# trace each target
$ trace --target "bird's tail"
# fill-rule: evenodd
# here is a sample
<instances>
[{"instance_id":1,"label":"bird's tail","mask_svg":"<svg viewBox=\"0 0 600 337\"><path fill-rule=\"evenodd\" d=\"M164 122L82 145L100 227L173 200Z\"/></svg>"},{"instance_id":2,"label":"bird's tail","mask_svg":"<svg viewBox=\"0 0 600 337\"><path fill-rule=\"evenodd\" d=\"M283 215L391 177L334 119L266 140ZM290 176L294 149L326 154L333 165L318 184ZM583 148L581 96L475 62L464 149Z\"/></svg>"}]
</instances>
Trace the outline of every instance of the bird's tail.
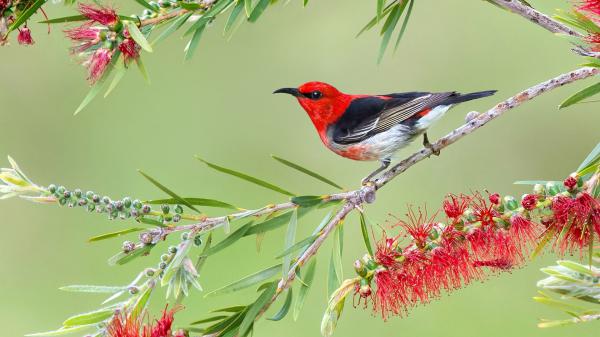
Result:
<instances>
[{"instance_id":1,"label":"bird's tail","mask_svg":"<svg viewBox=\"0 0 600 337\"><path fill-rule=\"evenodd\" d=\"M456 94L449 97L444 101L444 104L455 104L464 102L489 96L493 95L498 91L496 90L490 90L486 91L483 91L465 94L456 93Z\"/></svg>"}]
</instances>

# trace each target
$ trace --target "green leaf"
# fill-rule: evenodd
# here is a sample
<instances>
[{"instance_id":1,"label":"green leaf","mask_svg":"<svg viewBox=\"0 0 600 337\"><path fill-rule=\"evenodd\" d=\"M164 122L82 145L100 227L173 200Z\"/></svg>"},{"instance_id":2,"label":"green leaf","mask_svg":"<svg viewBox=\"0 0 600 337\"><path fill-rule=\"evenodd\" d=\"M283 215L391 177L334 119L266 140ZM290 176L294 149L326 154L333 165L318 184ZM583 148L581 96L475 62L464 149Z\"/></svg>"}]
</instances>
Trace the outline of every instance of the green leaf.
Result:
<instances>
[{"instance_id":1,"label":"green leaf","mask_svg":"<svg viewBox=\"0 0 600 337\"><path fill-rule=\"evenodd\" d=\"M361 231L363 238L364 243L368 252L370 256L374 256L371 242L367 227L365 218L363 213L359 212Z\"/></svg>"},{"instance_id":2,"label":"green leaf","mask_svg":"<svg viewBox=\"0 0 600 337\"><path fill-rule=\"evenodd\" d=\"M245 234L245 236L261 233L273 230L282 226L290 221L293 212L288 212L275 217L257 224L251 227Z\"/></svg>"},{"instance_id":3,"label":"green leaf","mask_svg":"<svg viewBox=\"0 0 600 337\"><path fill-rule=\"evenodd\" d=\"M221 250L229 246L245 236L246 233L250 228L253 222L250 221L232 233L223 240L203 253L204 256L208 256L212 255Z\"/></svg>"},{"instance_id":4,"label":"green leaf","mask_svg":"<svg viewBox=\"0 0 600 337\"><path fill-rule=\"evenodd\" d=\"M580 165L577 169L578 174L580 175L584 175L587 173L593 173L591 172L583 172L585 171L589 168L593 166L597 165L600 160L600 143L598 143L594 148L588 155Z\"/></svg>"},{"instance_id":5,"label":"green leaf","mask_svg":"<svg viewBox=\"0 0 600 337\"><path fill-rule=\"evenodd\" d=\"M72 16L69 16L57 18L41 21L38 23L45 24L65 23L72 22L85 21L89 19L83 15L76 15Z\"/></svg>"},{"instance_id":6,"label":"green leaf","mask_svg":"<svg viewBox=\"0 0 600 337\"><path fill-rule=\"evenodd\" d=\"M158 35L156 39L152 41L151 45L154 46L163 40L182 27L193 14L193 12L189 12L179 17L173 21L171 25L162 31L160 35Z\"/></svg>"},{"instance_id":7,"label":"green leaf","mask_svg":"<svg viewBox=\"0 0 600 337\"><path fill-rule=\"evenodd\" d=\"M224 34L227 34L234 26L240 13L243 11L245 4L246 3L242 0L238 0L237 4L235 6L231 12L228 18L224 28Z\"/></svg>"},{"instance_id":8,"label":"green leaf","mask_svg":"<svg viewBox=\"0 0 600 337\"><path fill-rule=\"evenodd\" d=\"M309 195L307 196L301 196L293 197L291 198L291 202L299 206L304 207L309 207L317 205L322 203L325 197L323 196L319 196Z\"/></svg>"},{"instance_id":9,"label":"green leaf","mask_svg":"<svg viewBox=\"0 0 600 337\"><path fill-rule=\"evenodd\" d=\"M256 22L258 19L263 13L269 4L271 0L259 0L258 2L250 14L249 18L248 16L248 21L252 22Z\"/></svg>"},{"instance_id":10,"label":"green leaf","mask_svg":"<svg viewBox=\"0 0 600 337\"><path fill-rule=\"evenodd\" d=\"M135 0L137 3L148 9L153 12L156 12L157 10L158 9L152 6L147 2L144 0Z\"/></svg>"},{"instance_id":11,"label":"green leaf","mask_svg":"<svg viewBox=\"0 0 600 337\"><path fill-rule=\"evenodd\" d=\"M385 5L386 0L377 0L376 9L376 17L377 21L380 21L383 15L383 13Z\"/></svg>"},{"instance_id":12,"label":"green leaf","mask_svg":"<svg viewBox=\"0 0 600 337\"><path fill-rule=\"evenodd\" d=\"M357 37L359 36L366 31L374 27L379 21L376 15L375 17L370 20L359 32L356 36ZM388 15L393 8L395 3L391 3L383 9L382 17Z\"/></svg>"},{"instance_id":13,"label":"green leaf","mask_svg":"<svg viewBox=\"0 0 600 337\"><path fill-rule=\"evenodd\" d=\"M161 279L161 285L163 286L167 285L169 281L170 281L181 266L184 259L188 254L193 244L193 239L189 239L184 241L177 247L177 251L165 270L163 275Z\"/></svg>"},{"instance_id":14,"label":"green leaf","mask_svg":"<svg viewBox=\"0 0 600 337\"><path fill-rule=\"evenodd\" d=\"M591 277L595 277L596 276L594 272L587 266L571 261L567 260L560 260L556 262L559 265L567 268L574 271Z\"/></svg>"},{"instance_id":15,"label":"green leaf","mask_svg":"<svg viewBox=\"0 0 600 337\"><path fill-rule=\"evenodd\" d=\"M239 306L235 306L227 307L223 308L212 311L213 312L231 312L235 313L236 312L240 312L247 308L247 306L243 305L237 305Z\"/></svg>"},{"instance_id":16,"label":"green leaf","mask_svg":"<svg viewBox=\"0 0 600 337\"><path fill-rule=\"evenodd\" d=\"M338 289L334 291L329 300L328 305L323 317L321 324L321 333L324 337L328 337L332 336L343 310L346 297L350 293L354 290L356 283L356 279L352 279L350 280L345 280L342 284Z\"/></svg>"},{"instance_id":17,"label":"green leaf","mask_svg":"<svg viewBox=\"0 0 600 337\"><path fill-rule=\"evenodd\" d=\"M206 25L202 25L194 31L194 33L186 46L184 50L184 52L185 50L184 61L187 61L191 59L195 52L199 44L199 42Z\"/></svg>"},{"instance_id":18,"label":"green leaf","mask_svg":"<svg viewBox=\"0 0 600 337\"><path fill-rule=\"evenodd\" d=\"M535 180L519 180L521 181L516 181L512 184L523 185L533 185L540 184L544 185L548 183L549 182L559 183L562 184L562 182L553 181Z\"/></svg>"},{"instance_id":19,"label":"green leaf","mask_svg":"<svg viewBox=\"0 0 600 337\"><path fill-rule=\"evenodd\" d=\"M108 261L109 265L122 265L127 263L140 256L148 254L155 245L145 245L145 246L138 248L133 251L128 253L120 252L112 257Z\"/></svg>"},{"instance_id":20,"label":"green leaf","mask_svg":"<svg viewBox=\"0 0 600 337\"><path fill-rule=\"evenodd\" d=\"M256 178L240 172L236 171L220 166L211 163L206 161L200 157L196 156L197 159L203 162L208 166L213 169L226 174L234 176L252 183L257 185L271 190L292 197L296 195L292 193L277 186L260 179Z\"/></svg>"},{"instance_id":21,"label":"green leaf","mask_svg":"<svg viewBox=\"0 0 600 337\"><path fill-rule=\"evenodd\" d=\"M306 297L307 296L313 281L315 273L317 260L314 257L309 263L307 267L306 272L304 276L302 284L300 286L299 293L295 303L294 308L293 316L294 320L297 320L304 304Z\"/></svg>"},{"instance_id":22,"label":"green leaf","mask_svg":"<svg viewBox=\"0 0 600 337\"><path fill-rule=\"evenodd\" d=\"M152 225L160 227L165 227L165 225L161 222L157 220L150 218L141 217L140 219L139 217L139 222L146 224Z\"/></svg>"},{"instance_id":23,"label":"green leaf","mask_svg":"<svg viewBox=\"0 0 600 337\"><path fill-rule=\"evenodd\" d=\"M220 208L233 209L239 209L233 205L218 200L202 198L186 197L181 198L185 200L190 204L200 206ZM149 204L159 204L161 205L166 204L171 205L175 204L179 204L179 199L171 198L166 199L156 199L143 202Z\"/></svg>"},{"instance_id":24,"label":"green leaf","mask_svg":"<svg viewBox=\"0 0 600 337\"><path fill-rule=\"evenodd\" d=\"M109 86L104 95L104 98L108 97L113 90L115 89L118 84L122 79L126 73L127 72L127 68L123 66L120 67L114 67L117 68L117 69Z\"/></svg>"},{"instance_id":25,"label":"green leaf","mask_svg":"<svg viewBox=\"0 0 600 337\"><path fill-rule=\"evenodd\" d=\"M281 269L282 264L278 264L273 266L250 275L246 276L239 280L220 288L207 293L204 297L215 296L235 292L247 288L271 278L278 274Z\"/></svg>"},{"instance_id":26,"label":"green leaf","mask_svg":"<svg viewBox=\"0 0 600 337\"><path fill-rule=\"evenodd\" d=\"M550 306L563 311L584 310L585 308L578 306L573 305L563 301L561 301L546 297L533 297L534 301Z\"/></svg>"},{"instance_id":27,"label":"green leaf","mask_svg":"<svg viewBox=\"0 0 600 337\"><path fill-rule=\"evenodd\" d=\"M195 11L201 8L203 8L197 3L192 3L182 2L178 4L182 8L191 11Z\"/></svg>"},{"instance_id":28,"label":"green leaf","mask_svg":"<svg viewBox=\"0 0 600 337\"><path fill-rule=\"evenodd\" d=\"M201 213L201 211L200 211L191 204L163 185L139 169L138 172L142 175L153 184L161 190L172 197L173 198L178 201L178 203L182 204L199 213Z\"/></svg>"},{"instance_id":29,"label":"green leaf","mask_svg":"<svg viewBox=\"0 0 600 337\"><path fill-rule=\"evenodd\" d=\"M76 326L93 324L98 323L110 318L114 315L114 309L104 309L101 310L80 314L70 317L63 322L63 327L71 327Z\"/></svg>"},{"instance_id":30,"label":"green leaf","mask_svg":"<svg viewBox=\"0 0 600 337\"><path fill-rule=\"evenodd\" d=\"M268 285L258 298L249 308L243 320L240 325L239 330L239 336L243 337L246 336L250 329L253 325L256 318L266 304L270 302L276 291L278 282L272 282L268 284Z\"/></svg>"},{"instance_id":31,"label":"green leaf","mask_svg":"<svg viewBox=\"0 0 600 337\"><path fill-rule=\"evenodd\" d=\"M328 282L328 295L332 294L341 282L343 277L342 265L341 256L342 256L343 244L342 231L343 225L339 224L336 228L334 234L334 238L330 263L329 267Z\"/></svg>"},{"instance_id":32,"label":"green leaf","mask_svg":"<svg viewBox=\"0 0 600 337\"><path fill-rule=\"evenodd\" d=\"M110 64L107 69L97 82L93 84L88 93L78 107L74 113L75 116L84 109L95 97L101 90L107 78L108 78L121 54L119 50L116 50L113 54Z\"/></svg>"},{"instance_id":33,"label":"green leaf","mask_svg":"<svg viewBox=\"0 0 600 337\"><path fill-rule=\"evenodd\" d=\"M146 38L141 32L138 27L136 23L131 21L127 21L126 23L125 21L125 26L126 26L130 35L133 39L140 47L148 52L153 52L153 50L151 46L146 39Z\"/></svg>"},{"instance_id":34,"label":"green leaf","mask_svg":"<svg viewBox=\"0 0 600 337\"><path fill-rule=\"evenodd\" d=\"M272 155L272 158L281 163L287 166L296 170L312 177L318 180L330 185L339 189L343 189L343 187L342 187L331 180L326 178L319 174L315 172L301 166L295 163L289 161L285 159Z\"/></svg>"},{"instance_id":35,"label":"green leaf","mask_svg":"<svg viewBox=\"0 0 600 337\"><path fill-rule=\"evenodd\" d=\"M148 303L149 298L154 288L150 287L148 287L144 292L140 294L136 302L131 311L131 315L134 317L139 317L144 311Z\"/></svg>"},{"instance_id":36,"label":"green leaf","mask_svg":"<svg viewBox=\"0 0 600 337\"><path fill-rule=\"evenodd\" d=\"M293 295L292 288L286 289L287 293L286 298L284 303L281 309L272 317L266 319L273 321L279 321L285 317L288 313L292 303Z\"/></svg>"},{"instance_id":37,"label":"green leaf","mask_svg":"<svg viewBox=\"0 0 600 337\"><path fill-rule=\"evenodd\" d=\"M388 16L382 28L381 33L383 35L382 40L380 46L377 62L379 64L383 57L389 43L391 37L408 1L404 1L394 6L394 7Z\"/></svg>"},{"instance_id":38,"label":"green leaf","mask_svg":"<svg viewBox=\"0 0 600 337\"><path fill-rule=\"evenodd\" d=\"M21 13L9 27L8 32L7 34L13 31L19 27L29 19L47 0L36 0L33 4Z\"/></svg>"},{"instance_id":39,"label":"green leaf","mask_svg":"<svg viewBox=\"0 0 600 337\"><path fill-rule=\"evenodd\" d=\"M226 316L220 315L218 316L214 316L209 318L203 319L189 323L192 325L196 325L211 322L221 320L230 316Z\"/></svg>"},{"instance_id":40,"label":"green leaf","mask_svg":"<svg viewBox=\"0 0 600 337\"><path fill-rule=\"evenodd\" d=\"M148 73L143 62L141 57L138 57L135 61L138 69L143 77L147 84L151 84L151 81Z\"/></svg>"},{"instance_id":41,"label":"green leaf","mask_svg":"<svg viewBox=\"0 0 600 337\"><path fill-rule=\"evenodd\" d=\"M248 18L251 14L252 10L252 0L239 0L244 2L244 6L246 15Z\"/></svg>"},{"instance_id":42,"label":"green leaf","mask_svg":"<svg viewBox=\"0 0 600 337\"><path fill-rule=\"evenodd\" d=\"M297 228L297 219L298 221L297 213L297 209L292 211L292 212L286 233L284 247L286 250L293 246L295 240ZM283 260L282 269L282 277L286 277L289 271L291 262L291 255L286 255Z\"/></svg>"},{"instance_id":43,"label":"green leaf","mask_svg":"<svg viewBox=\"0 0 600 337\"><path fill-rule=\"evenodd\" d=\"M36 333L28 334L24 336L28 337L41 337L60 336L77 332L80 332L91 328L93 326L89 325L84 326L64 327L62 327L59 329L51 331Z\"/></svg>"},{"instance_id":44,"label":"green leaf","mask_svg":"<svg viewBox=\"0 0 600 337\"><path fill-rule=\"evenodd\" d=\"M407 11L405 16L395 44L394 51L396 51L397 50L401 40L406 30L412 11L415 0L407 0L409 3Z\"/></svg>"},{"instance_id":45,"label":"green leaf","mask_svg":"<svg viewBox=\"0 0 600 337\"><path fill-rule=\"evenodd\" d=\"M291 246L275 257L277 259L278 259L291 254L297 251L302 249L311 244L318 238L318 235L312 235L308 237L307 237Z\"/></svg>"},{"instance_id":46,"label":"green leaf","mask_svg":"<svg viewBox=\"0 0 600 337\"><path fill-rule=\"evenodd\" d=\"M115 293L127 289L127 287L109 286L84 285L70 285L59 288L59 290L70 292L94 293Z\"/></svg>"},{"instance_id":47,"label":"green leaf","mask_svg":"<svg viewBox=\"0 0 600 337\"><path fill-rule=\"evenodd\" d=\"M306 7L309 1L310 0L303 0L303 7Z\"/></svg>"},{"instance_id":48,"label":"green leaf","mask_svg":"<svg viewBox=\"0 0 600 337\"><path fill-rule=\"evenodd\" d=\"M104 234L92 237L88 239L88 242L94 242L112 238L119 237L119 236L131 233L141 231L146 229L144 228L140 228L136 227L134 228L130 228L119 231Z\"/></svg>"},{"instance_id":49,"label":"green leaf","mask_svg":"<svg viewBox=\"0 0 600 337\"><path fill-rule=\"evenodd\" d=\"M597 83L583 89L569 97L559 105L559 109L567 107L577 103L587 98L596 94L600 93L600 82Z\"/></svg>"}]
</instances>

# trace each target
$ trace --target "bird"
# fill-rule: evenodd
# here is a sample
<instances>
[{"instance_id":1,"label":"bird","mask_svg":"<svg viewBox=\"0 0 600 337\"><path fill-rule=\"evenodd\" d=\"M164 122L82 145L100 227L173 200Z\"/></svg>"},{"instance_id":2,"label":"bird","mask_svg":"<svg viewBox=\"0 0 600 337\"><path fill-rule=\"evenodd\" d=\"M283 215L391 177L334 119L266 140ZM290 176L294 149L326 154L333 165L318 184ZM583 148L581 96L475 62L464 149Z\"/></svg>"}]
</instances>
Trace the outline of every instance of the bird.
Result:
<instances>
[{"instance_id":1,"label":"bird","mask_svg":"<svg viewBox=\"0 0 600 337\"><path fill-rule=\"evenodd\" d=\"M460 103L493 95L497 90L489 90L462 94L455 91L443 92L423 92L419 91L374 95L357 95L344 93L327 83L312 80L297 87L287 87L278 89L272 92L293 95L310 118L321 140L328 149L345 158L360 161L379 161L381 165L361 181L363 185L368 184L372 178L389 167L395 154L423 134L423 145L431 150L435 155L439 155L439 150L434 150L427 136L427 129L442 117L450 108Z\"/></svg>"}]
</instances>

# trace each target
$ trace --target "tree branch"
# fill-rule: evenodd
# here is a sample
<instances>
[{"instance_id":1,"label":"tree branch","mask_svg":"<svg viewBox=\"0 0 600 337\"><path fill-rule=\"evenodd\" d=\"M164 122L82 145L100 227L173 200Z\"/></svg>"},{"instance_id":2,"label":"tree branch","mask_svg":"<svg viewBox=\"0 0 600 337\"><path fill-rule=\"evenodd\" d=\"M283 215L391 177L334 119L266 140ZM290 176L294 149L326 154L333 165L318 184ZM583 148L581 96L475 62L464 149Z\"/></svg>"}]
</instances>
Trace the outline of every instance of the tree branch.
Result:
<instances>
[{"instance_id":1,"label":"tree branch","mask_svg":"<svg viewBox=\"0 0 600 337\"><path fill-rule=\"evenodd\" d=\"M519 15L540 26L553 33L560 33L578 37L583 37L582 34L555 20L531 7L524 5L521 1L515 0L488 0L491 2L514 13Z\"/></svg>"}]
</instances>

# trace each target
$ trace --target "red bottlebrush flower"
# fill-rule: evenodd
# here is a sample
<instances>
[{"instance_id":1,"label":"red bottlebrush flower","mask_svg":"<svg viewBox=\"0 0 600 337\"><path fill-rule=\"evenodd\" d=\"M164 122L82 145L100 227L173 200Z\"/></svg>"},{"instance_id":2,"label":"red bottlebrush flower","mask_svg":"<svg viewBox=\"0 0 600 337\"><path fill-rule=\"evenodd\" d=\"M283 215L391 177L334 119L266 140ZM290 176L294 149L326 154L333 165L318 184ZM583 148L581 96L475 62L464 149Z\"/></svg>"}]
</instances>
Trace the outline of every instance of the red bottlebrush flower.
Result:
<instances>
[{"instance_id":1,"label":"red bottlebrush flower","mask_svg":"<svg viewBox=\"0 0 600 337\"><path fill-rule=\"evenodd\" d=\"M383 234L383 238L378 242L376 246L375 259L377 263L388 268L395 266L398 263L396 259L402 254L397 250L397 243L396 238L391 237L387 237L385 231Z\"/></svg>"},{"instance_id":2,"label":"red bottlebrush flower","mask_svg":"<svg viewBox=\"0 0 600 337\"><path fill-rule=\"evenodd\" d=\"M119 49L122 53L124 57L124 60L126 63L132 60L136 60L139 57L140 47L132 38L126 38L120 43L118 47Z\"/></svg>"},{"instance_id":3,"label":"red bottlebrush flower","mask_svg":"<svg viewBox=\"0 0 600 337\"><path fill-rule=\"evenodd\" d=\"M163 311L162 317L155 322L151 329L150 337L171 337L171 327L174 320L174 314L182 308L180 307L176 307L170 310L166 307Z\"/></svg>"},{"instance_id":4,"label":"red bottlebrush flower","mask_svg":"<svg viewBox=\"0 0 600 337\"><path fill-rule=\"evenodd\" d=\"M599 52L600 52L600 33L589 33L591 34L587 35L585 39L591 46L592 51Z\"/></svg>"},{"instance_id":5,"label":"red bottlebrush flower","mask_svg":"<svg viewBox=\"0 0 600 337\"><path fill-rule=\"evenodd\" d=\"M400 315L405 313L409 301L404 294L404 290L403 283L400 282L399 275L395 272L386 269L377 272L374 279L377 287L373 303L373 311L379 311L383 319L386 320L391 315Z\"/></svg>"},{"instance_id":6,"label":"red bottlebrush flower","mask_svg":"<svg viewBox=\"0 0 600 337\"><path fill-rule=\"evenodd\" d=\"M532 210L536 208L538 198L537 195L531 194L527 194L522 198L521 205L527 210Z\"/></svg>"},{"instance_id":7,"label":"red bottlebrush flower","mask_svg":"<svg viewBox=\"0 0 600 337\"><path fill-rule=\"evenodd\" d=\"M495 225L494 218L495 217L499 216L499 214L493 207L493 205L487 205L486 201L482 196L478 193L474 195L474 197L471 206L473 209L476 220L480 222L482 227L491 227Z\"/></svg>"},{"instance_id":8,"label":"red bottlebrush flower","mask_svg":"<svg viewBox=\"0 0 600 337\"><path fill-rule=\"evenodd\" d=\"M508 260L504 259L494 259L496 260L491 260L483 261L477 260L472 263L476 267L486 267L495 268L503 270L509 270L513 267L512 263Z\"/></svg>"},{"instance_id":9,"label":"red bottlebrush flower","mask_svg":"<svg viewBox=\"0 0 600 337\"><path fill-rule=\"evenodd\" d=\"M495 205L499 205L500 201L500 195L497 193L492 193L494 194L490 194L488 198L491 203Z\"/></svg>"},{"instance_id":10,"label":"red bottlebrush flower","mask_svg":"<svg viewBox=\"0 0 600 337\"><path fill-rule=\"evenodd\" d=\"M89 72L88 80L93 84L97 82L102 76L108 67L112 59L113 51L105 48L100 48L95 52L87 62L87 65Z\"/></svg>"},{"instance_id":11,"label":"red bottlebrush flower","mask_svg":"<svg viewBox=\"0 0 600 337\"><path fill-rule=\"evenodd\" d=\"M448 195L446 199L444 200L443 205L443 209L449 219L456 219L462 216L471 201L470 197L462 194L458 196L454 195Z\"/></svg>"},{"instance_id":12,"label":"red bottlebrush flower","mask_svg":"<svg viewBox=\"0 0 600 337\"><path fill-rule=\"evenodd\" d=\"M90 20L106 26L114 24L118 21L118 16L116 12L113 8L79 3L78 9L81 14Z\"/></svg>"},{"instance_id":13,"label":"red bottlebrush flower","mask_svg":"<svg viewBox=\"0 0 600 337\"><path fill-rule=\"evenodd\" d=\"M418 212L418 216L410 207L406 215L408 219L408 223L401 220L399 221L399 225L403 227L408 233L412 238L417 247L421 248L425 245L426 241L430 234L434 224L435 215L428 219L426 209L424 213L419 208Z\"/></svg>"},{"instance_id":14,"label":"red bottlebrush flower","mask_svg":"<svg viewBox=\"0 0 600 337\"><path fill-rule=\"evenodd\" d=\"M574 189L577 185L577 180L575 177L569 176L563 182L564 186L569 190L570 190Z\"/></svg>"},{"instance_id":15,"label":"red bottlebrush flower","mask_svg":"<svg viewBox=\"0 0 600 337\"><path fill-rule=\"evenodd\" d=\"M597 235L600 236L600 204L596 204L596 205L592 211L590 218L590 221L592 226L596 232Z\"/></svg>"},{"instance_id":16,"label":"red bottlebrush flower","mask_svg":"<svg viewBox=\"0 0 600 337\"><path fill-rule=\"evenodd\" d=\"M569 197L560 195L553 198L552 203L552 209L555 216L551 225L555 231L557 240L561 238L560 242L556 241L554 245L558 247L559 252L564 254L565 251L573 252L576 248L582 249L588 245L592 231L596 230L594 220L595 211L599 206L599 202L588 193L584 192L579 194L573 199Z\"/></svg>"},{"instance_id":17,"label":"red bottlebrush flower","mask_svg":"<svg viewBox=\"0 0 600 337\"><path fill-rule=\"evenodd\" d=\"M89 49L100 42L100 31L97 27L92 27L92 23L86 23L80 26L65 30L64 32L67 37L72 40L75 44L70 50L74 53L78 53L83 52Z\"/></svg>"},{"instance_id":18,"label":"red bottlebrush flower","mask_svg":"<svg viewBox=\"0 0 600 337\"><path fill-rule=\"evenodd\" d=\"M600 0L583 0L581 5L578 7L580 10L595 14L596 15L600 16Z\"/></svg>"},{"instance_id":19,"label":"red bottlebrush flower","mask_svg":"<svg viewBox=\"0 0 600 337\"><path fill-rule=\"evenodd\" d=\"M528 252L530 247L534 246L537 239L540 233L539 228L536 224L520 215L516 215L510 218L510 223L511 225L509 231L511 235L515 242L522 251Z\"/></svg>"},{"instance_id":20,"label":"red bottlebrush flower","mask_svg":"<svg viewBox=\"0 0 600 337\"><path fill-rule=\"evenodd\" d=\"M30 29L26 26L23 26L25 27L19 29L19 31L17 39L19 44L24 45L30 45L34 44L34 42L32 38Z\"/></svg>"}]
</instances>

